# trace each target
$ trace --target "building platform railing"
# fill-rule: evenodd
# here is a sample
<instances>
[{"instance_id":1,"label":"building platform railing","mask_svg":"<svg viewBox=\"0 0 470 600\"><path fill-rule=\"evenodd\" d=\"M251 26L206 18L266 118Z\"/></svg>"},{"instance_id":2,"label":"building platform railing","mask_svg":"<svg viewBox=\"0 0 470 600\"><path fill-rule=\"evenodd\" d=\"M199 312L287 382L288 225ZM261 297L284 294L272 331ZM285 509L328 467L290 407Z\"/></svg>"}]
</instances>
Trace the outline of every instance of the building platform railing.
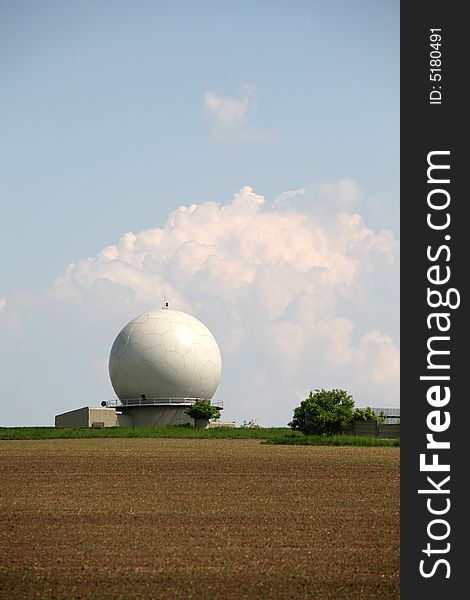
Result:
<instances>
[{"instance_id":1,"label":"building platform railing","mask_svg":"<svg viewBox=\"0 0 470 600\"><path fill-rule=\"evenodd\" d=\"M191 406L201 399L197 398L157 398L137 397L139 398L122 399L124 400L115 399L107 401L102 401L101 406L109 408L119 408L139 406ZM217 408L223 409L223 402L219 400L215 400L210 403Z\"/></svg>"}]
</instances>

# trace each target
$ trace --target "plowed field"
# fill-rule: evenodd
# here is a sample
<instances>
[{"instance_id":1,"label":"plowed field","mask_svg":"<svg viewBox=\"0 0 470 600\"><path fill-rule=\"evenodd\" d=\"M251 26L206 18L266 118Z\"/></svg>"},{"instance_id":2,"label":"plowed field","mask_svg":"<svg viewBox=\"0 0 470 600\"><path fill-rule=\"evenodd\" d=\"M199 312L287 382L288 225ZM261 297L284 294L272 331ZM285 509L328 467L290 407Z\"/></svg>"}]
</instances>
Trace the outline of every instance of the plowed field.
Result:
<instances>
[{"instance_id":1,"label":"plowed field","mask_svg":"<svg viewBox=\"0 0 470 600\"><path fill-rule=\"evenodd\" d=\"M399 448L268 446L254 440L119 439L76 440L0 441L0 597L7 599L185 599L217 600L244 599L399 599Z\"/></svg>"}]
</instances>

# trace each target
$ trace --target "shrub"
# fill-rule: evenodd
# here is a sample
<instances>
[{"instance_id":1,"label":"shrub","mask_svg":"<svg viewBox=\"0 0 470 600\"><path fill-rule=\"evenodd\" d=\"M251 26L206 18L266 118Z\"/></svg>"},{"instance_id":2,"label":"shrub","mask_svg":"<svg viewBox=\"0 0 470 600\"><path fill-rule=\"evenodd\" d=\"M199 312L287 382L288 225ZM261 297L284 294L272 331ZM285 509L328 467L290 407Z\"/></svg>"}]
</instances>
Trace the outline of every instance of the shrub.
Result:
<instances>
[{"instance_id":1,"label":"shrub","mask_svg":"<svg viewBox=\"0 0 470 600\"><path fill-rule=\"evenodd\" d=\"M210 400L204 399L200 399L195 402L192 406L185 410L185 413L189 415L192 419L216 419L220 418L220 410L216 407L211 404Z\"/></svg>"},{"instance_id":2,"label":"shrub","mask_svg":"<svg viewBox=\"0 0 470 600\"><path fill-rule=\"evenodd\" d=\"M382 412L379 415L373 410L369 407L364 408L355 408L353 415L353 419L358 420L362 420L366 421L371 420L381 423L385 422L385 417Z\"/></svg>"},{"instance_id":3,"label":"shrub","mask_svg":"<svg viewBox=\"0 0 470 600\"><path fill-rule=\"evenodd\" d=\"M293 429L307 434L322 435L332 435L341 432L344 428L353 418L353 412L354 402L352 398L346 391L338 389L328 390L320 390L316 389L314 394L311 390L308 398L302 401L299 407L294 409L294 418L288 425Z\"/></svg>"}]
</instances>

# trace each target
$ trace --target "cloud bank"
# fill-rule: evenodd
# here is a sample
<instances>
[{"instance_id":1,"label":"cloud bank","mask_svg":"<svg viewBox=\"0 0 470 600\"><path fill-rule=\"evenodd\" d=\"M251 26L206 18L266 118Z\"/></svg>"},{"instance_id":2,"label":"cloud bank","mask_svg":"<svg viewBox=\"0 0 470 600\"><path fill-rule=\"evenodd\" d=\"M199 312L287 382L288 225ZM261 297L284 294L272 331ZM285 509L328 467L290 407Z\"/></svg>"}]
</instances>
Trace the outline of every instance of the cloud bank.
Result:
<instances>
[{"instance_id":1,"label":"cloud bank","mask_svg":"<svg viewBox=\"0 0 470 600\"><path fill-rule=\"evenodd\" d=\"M106 370L107 356L115 335L133 317L162 303L164 290L171 307L193 313L211 329L218 340L223 360L222 381L216 396L225 402L224 418L240 421L256 418L261 425L285 425L299 401L315 388L347 388L359 406L397 406L399 401L399 352L397 346L398 331L391 316L398 314L398 242L389 231L375 232L368 228L359 214L346 210L360 190L353 181L330 182L323 196L340 198L329 212L321 199L305 210L305 189L287 192L271 203L245 185L225 204L210 202L181 206L170 215L164 227L125 234L115 245L108 246L95 256L74 262L47 290L8 297L0 312L0 324L10 341L2 360L11 361L10 382L22 398L29 398L28 413L38 421L35 396L47 396L48 422L53 414L113 397ZM21 373L31 373L31 383L21 379Z\"/></svg>"}]
</instances>

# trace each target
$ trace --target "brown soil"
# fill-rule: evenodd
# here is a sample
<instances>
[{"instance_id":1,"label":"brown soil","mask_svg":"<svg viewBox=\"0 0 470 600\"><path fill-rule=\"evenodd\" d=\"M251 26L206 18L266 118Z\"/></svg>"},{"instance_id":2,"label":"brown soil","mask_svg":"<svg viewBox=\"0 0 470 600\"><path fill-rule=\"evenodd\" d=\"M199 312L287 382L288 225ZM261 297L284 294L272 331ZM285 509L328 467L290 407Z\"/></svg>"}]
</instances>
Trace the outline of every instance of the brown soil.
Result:
<instances>
[{"instance_id":1,"label":"brown soil","mask_svg":"<svg viewBox=\"0 0 470 600\"><path fill-rule=\"evenodd\" d=\"M205 600L256 599L399 599L399 448L265 446L254 440L90 439L78 440L0 441L0 597L7 599L198 599Z\"/></svg>"}]
</instances>

